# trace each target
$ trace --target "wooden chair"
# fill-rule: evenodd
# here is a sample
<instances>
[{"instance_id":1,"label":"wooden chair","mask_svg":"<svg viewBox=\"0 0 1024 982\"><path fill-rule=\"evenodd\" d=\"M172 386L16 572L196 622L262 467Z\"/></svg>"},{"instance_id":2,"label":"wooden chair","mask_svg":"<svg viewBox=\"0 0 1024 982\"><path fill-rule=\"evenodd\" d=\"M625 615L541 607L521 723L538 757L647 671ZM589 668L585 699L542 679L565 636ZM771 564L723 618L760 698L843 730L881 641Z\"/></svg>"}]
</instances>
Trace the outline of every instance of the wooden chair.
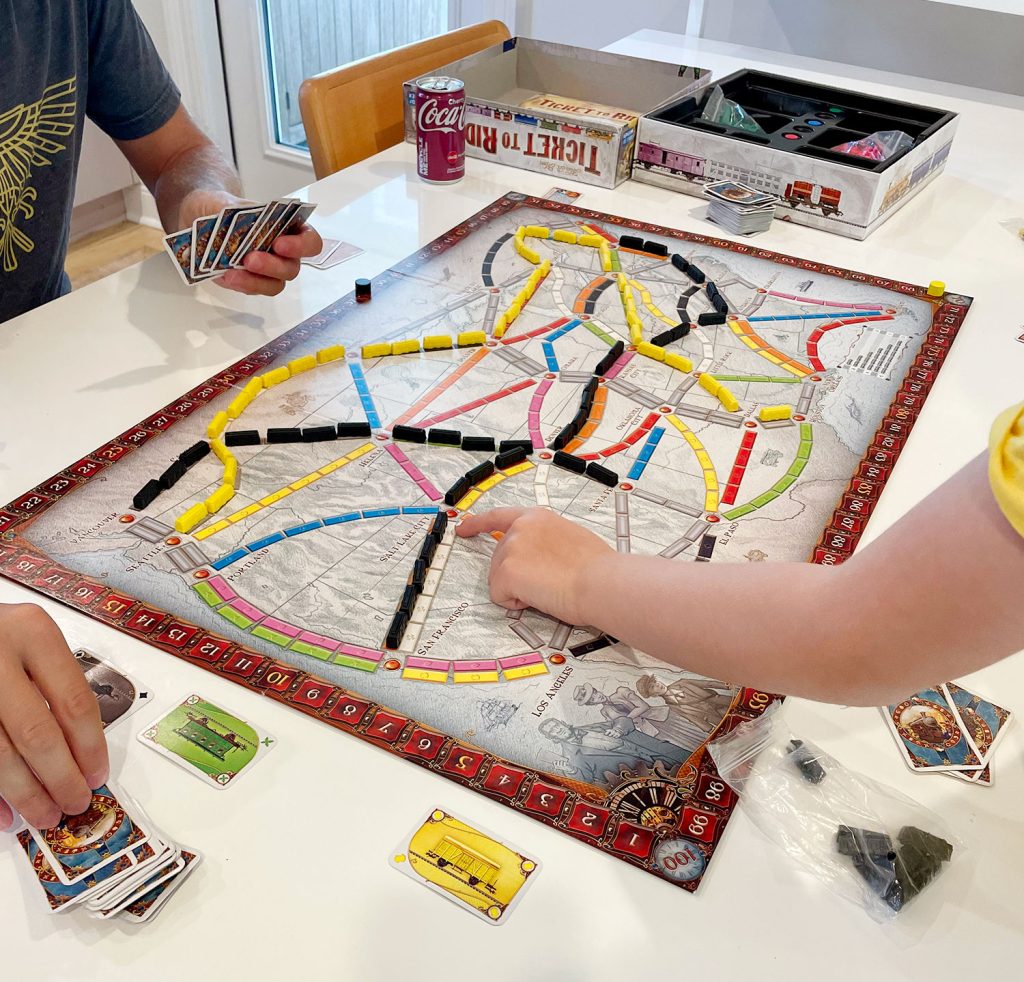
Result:
<instances>
[{"instance_id":1,"label":"wooden chair","mask_svg":"<svg viewBox=\"0 0 1024 982\"><path fill-rule=\"evenodd\" d=\"M508 39L511 35L503 22L492 20L391 50L315 76L304 81L299 92L300 108L317 180L404 141L404 82Z\"/></svg>"}]
</instances>

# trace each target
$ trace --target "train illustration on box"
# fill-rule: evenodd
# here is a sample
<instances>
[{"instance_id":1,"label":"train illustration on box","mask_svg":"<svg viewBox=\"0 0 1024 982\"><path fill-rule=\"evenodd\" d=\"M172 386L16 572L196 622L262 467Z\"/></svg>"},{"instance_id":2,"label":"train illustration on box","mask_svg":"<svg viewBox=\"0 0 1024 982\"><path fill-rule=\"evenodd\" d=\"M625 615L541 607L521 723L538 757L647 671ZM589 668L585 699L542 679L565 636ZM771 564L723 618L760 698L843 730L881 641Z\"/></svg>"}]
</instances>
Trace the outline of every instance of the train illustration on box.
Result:
<instances>
[{"instance_id":1,"label":"train illustration on box","mask_svg":"<svg viewBox=\"0 0 1024 982\"><path fill-rule=\"evenodd\" d=\"M613 137L612 132L582 126L567 122L525 112L519 112L473 103L467 101L467 114L481 116L507 122L575 135L583 135L609 143Z\"/></svg>"},{"instance_id":2,"label":"train illustration on box","mask_svg":"<svg viewBox=\"0 0 1024 982\"><path fill-rule=\"evenodd\" d=\"M790 181L783 190L781 179L772 175L762 175L734 167L725 168L713 161L709 163L707 159L682 152L670 150L651 143L642 143L637 147L636 164L648 170L654 169L664 171L690 182L703 183L730 178L740 180L778 195L783 203L794 209L804 207L814 210L820 210L825 217L842 215L840 207L841 191L805 181Z\"/></svg>"},{"instance_id":3,"label":"train illustration on box","mask_svg":"<svg viewBox=\"0 0 1024 982\"><path fill-rule=\"evenodd\" d=\"M739 180L778 195L782 203L794 210L800 209L819 210L824 217L840 217L843 213L840 207L842 193L839 189L827 187L808 181L792 180L783 187L782 178L774 174L765 174L719 163L702 157L644 142L637 146L636 165L645 169L663 172L691 183L704 183L727 179ZM891 185L883 200L880 213L888 210L944 163L950 152L951 143L947 143L933 155Z\"/></svg>"},{"instance_id":4,"label":"train illustration on box","mask_svg":"<svg viewBox=\"0 0 1024 982\"><path fill-rule=\"evenodd\" d=\"M887 191L880 207L880 215L891 208L915 187L920 184L933 172L942 166L948 157L951 149L950 141L936 151L936 153L914 168L911 172L896 180L892 183Z\"/></svg>"}]
</instances>

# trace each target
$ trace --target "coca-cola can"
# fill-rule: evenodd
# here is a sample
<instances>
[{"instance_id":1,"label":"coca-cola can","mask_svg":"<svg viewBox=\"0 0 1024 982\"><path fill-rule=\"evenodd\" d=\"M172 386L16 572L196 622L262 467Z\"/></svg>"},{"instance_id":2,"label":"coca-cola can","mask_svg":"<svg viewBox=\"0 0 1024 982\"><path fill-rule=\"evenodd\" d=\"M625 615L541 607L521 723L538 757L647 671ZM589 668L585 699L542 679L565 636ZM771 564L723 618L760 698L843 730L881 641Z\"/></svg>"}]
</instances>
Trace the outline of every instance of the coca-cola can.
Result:
<instances>
[{"instance_id":1,"label":"coca-cola can","mask_svg":"<svg viewBox=\"0 0 1024 982\"><path fill-rule=\"evenodd\" d=\"M417 140L417 170L421 179L430 183L448 184L461 180L465 173L465 87L462 81L451 77L433 76L421 79L417 83L415 93Z\"/></svg>"}]
</instances>

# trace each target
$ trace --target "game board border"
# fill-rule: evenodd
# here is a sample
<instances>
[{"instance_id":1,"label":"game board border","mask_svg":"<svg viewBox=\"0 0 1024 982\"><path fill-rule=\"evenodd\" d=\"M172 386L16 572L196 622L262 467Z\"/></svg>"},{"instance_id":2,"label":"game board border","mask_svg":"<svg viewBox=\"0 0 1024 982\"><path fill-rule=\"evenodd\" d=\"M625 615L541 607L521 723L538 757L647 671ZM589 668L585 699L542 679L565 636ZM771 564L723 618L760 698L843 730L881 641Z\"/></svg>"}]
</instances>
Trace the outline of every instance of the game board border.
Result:
<instances>
[{"instance_id":1,"label":"game board border","mask_svg":"<svg viewBox=\"0 0 1024 982\"><path fill-rule=\"evenodd\" d=\"M24 540L22 533L48 508L98 475L104 468L200 409L206 402L258 371L355 305L351 292L219 373L135 426L0 509L0 575L110 624L123 633L287 705L463 785L686 890L697 890L735 805L733 794L707 790L718 775L705 747L713 738L758 715L780 697L751 688L742 688L718 727L675 773L683 803L677 829L660 831L631 823L603 806L615 793L512 763L300 669L294 668L61 566ZM925 287L792 257L748 245L510 192L374 278L376 287L383 290L480 227L521 207L537 207L589 221L608 222L651 235L662 235L875 286L930 302L934 307L932 327L808 561L836 566L851 555L971 304L971 298L950 294L932 298ZM680 837L703 857L690 880L673 879L654 863L653 854L657 843ZM551 814L529 804L538 787L562 799ZM393 738L385 740L378 725L389 719L399 725ZM354 720L342 718L342 707L352 708ZM456 772L461 761L469 761L462 774Z\"/></svg>"}]
</instances>

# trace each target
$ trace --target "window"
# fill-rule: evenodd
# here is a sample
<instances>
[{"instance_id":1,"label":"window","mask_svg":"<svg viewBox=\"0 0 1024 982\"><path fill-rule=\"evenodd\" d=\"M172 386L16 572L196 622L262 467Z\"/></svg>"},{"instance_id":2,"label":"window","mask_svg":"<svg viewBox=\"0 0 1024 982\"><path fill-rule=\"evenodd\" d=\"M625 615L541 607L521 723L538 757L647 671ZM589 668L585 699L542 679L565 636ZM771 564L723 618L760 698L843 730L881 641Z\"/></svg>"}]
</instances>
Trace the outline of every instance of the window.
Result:
<instances>
[{"instance_id":1,"label":"window","mask_svg":"<svg viewBox=\"0 0 1024 982\"><path fill-rule=\"evenodd\" d=\"M263 0L266 17L270 87L277 143L306 149L305 136L298 105L298 89L305 78L408 43L447 31L449 24L449 0Z\"/></svg>"}]
</instances>

